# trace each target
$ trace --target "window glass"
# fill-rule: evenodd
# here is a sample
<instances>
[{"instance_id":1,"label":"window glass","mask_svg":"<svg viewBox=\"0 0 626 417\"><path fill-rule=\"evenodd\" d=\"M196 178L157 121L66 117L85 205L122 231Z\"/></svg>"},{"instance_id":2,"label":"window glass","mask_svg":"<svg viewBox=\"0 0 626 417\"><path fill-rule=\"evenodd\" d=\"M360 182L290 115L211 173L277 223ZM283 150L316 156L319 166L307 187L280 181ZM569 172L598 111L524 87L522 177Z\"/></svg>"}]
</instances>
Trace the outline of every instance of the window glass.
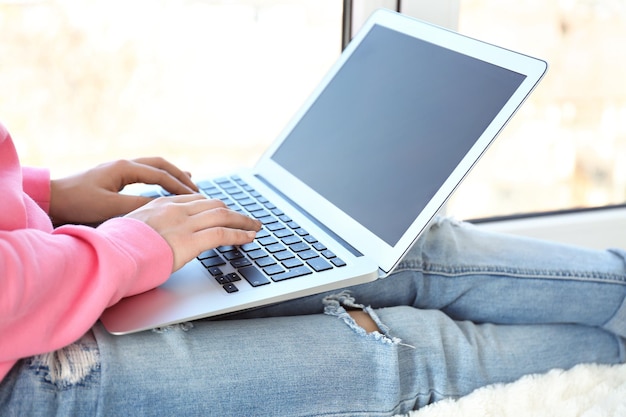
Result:
<instances>
[{"instance_id":1,"label":"window glass","mask_svg":"<svg viewBox=\"0 0 626 417\"><path fill-rule=\"evenodd\" d=\"M626 55L626 2L617 0L460 0L459 32L544 59L550 64L547 75L449 202L448 213L463 218L475 218L533 212L626 203Z\"/></svg>"},{"instance_id":2,"label":"window glass","mask_svg":"<svg viewBox=\"0 0 626 417\"><path fill-rule=\"evenodd\" d=\"M0 2L0 119L11 131L24 164L52 167L53 176L64 175L111 159L161 155L198 175L223 173L232 167L252 164L300 105L341 51L342 2L331 0L57 0L26 1L12 0Z\"/></svg>"}]
</instances>

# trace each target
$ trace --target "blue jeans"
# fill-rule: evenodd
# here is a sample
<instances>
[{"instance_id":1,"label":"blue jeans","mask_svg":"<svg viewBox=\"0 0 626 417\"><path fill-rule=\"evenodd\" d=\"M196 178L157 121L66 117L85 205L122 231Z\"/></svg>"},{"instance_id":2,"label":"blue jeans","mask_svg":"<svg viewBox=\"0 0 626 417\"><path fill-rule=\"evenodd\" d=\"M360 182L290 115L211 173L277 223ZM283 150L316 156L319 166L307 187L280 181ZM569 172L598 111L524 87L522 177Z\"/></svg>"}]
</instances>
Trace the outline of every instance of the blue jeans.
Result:
<instances>
[{"instance_id":1,"label":"blue jeans","mask_svg":"<svg viewBox=\"0 0 626 417\"><path fill-rule=\"evenodd\" d=\"M0 415L35 415L122 416L128 415L305 416L387 416L403 413L443 398L463 396L486 384L512 382L523 375L590 362L613 364L623 362L626 332L626 252L616 250L596 251L486 232L448 220L439 220L422 236L391 277L334 293L317 295L250 311L228 319L203 320L122 337L109 335L99 324L77 343L59 351L22 360L0 385ZM346 309L365 309L377 323L381 332L367 333L346 313Z\"/></svg>"}]
</instances>

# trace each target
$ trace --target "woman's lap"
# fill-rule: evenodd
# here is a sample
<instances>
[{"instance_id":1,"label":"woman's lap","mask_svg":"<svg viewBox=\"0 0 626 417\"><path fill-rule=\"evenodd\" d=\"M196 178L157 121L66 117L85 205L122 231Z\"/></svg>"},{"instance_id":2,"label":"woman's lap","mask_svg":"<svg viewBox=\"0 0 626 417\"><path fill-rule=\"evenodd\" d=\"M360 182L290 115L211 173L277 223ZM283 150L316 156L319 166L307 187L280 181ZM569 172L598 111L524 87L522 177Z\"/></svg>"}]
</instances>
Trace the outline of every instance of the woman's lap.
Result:
<instances>
[{"instance_id":1,"label":"woman's lap","mask_svg":"<svg viewBox=\"0 0 626 417\"><path fill-rule=\"evenodd\" d=\"M204 320L122 337L109 335L98 325L93 328L97 345L89 337L55 354L24 359L0 385L0 413L10 415L12 410L24 411L28 405L42 415L50 415L56 406L69 413L96 415L112 415L126 410L145 415L163 415L168 413L238 415L383 415L399 414L443 397L464 395L485 384L512 381L527 373L543 372L555 367L568 368L580 362L613 363L623 361L623 340L602 328L624 335L624 261L622 252L601 252L489 234L449 221L439 221L419 240L391 277L340 292L313 296L247 312L225 320ZM366 333L345 313L345 309L365 308L379 324L381 333Z\"/></svg>"}]
</instances>

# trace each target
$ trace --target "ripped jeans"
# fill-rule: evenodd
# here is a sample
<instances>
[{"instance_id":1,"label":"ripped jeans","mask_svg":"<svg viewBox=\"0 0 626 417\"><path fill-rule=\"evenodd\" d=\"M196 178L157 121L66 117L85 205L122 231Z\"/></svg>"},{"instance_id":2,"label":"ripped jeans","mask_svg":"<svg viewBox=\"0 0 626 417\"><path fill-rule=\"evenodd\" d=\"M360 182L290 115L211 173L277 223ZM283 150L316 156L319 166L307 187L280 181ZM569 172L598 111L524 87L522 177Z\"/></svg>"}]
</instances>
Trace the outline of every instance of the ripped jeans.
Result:
<instances>
[{"instance_id":1,"label":"ripped jeans","mask_svg":"<svg viewBox=\"0 0 626 417\"><path fill-rule=\"evenodd\" d=\"M626 253L617 250L597 251L485 232L475 227L443 219L433 224L390 277L337 292L317 295L249 311L228 319L199 321L127 336L111 336L98 324L81 341L57 352L22 360L0 385L0 415L153 416L393 416L447 397L460 397L486 384L511 382L524 375L591 362L611 364L624 362L626 329ZM367 334L346 311L363 308L381 330Z\"/></svg>"}]
</instances>

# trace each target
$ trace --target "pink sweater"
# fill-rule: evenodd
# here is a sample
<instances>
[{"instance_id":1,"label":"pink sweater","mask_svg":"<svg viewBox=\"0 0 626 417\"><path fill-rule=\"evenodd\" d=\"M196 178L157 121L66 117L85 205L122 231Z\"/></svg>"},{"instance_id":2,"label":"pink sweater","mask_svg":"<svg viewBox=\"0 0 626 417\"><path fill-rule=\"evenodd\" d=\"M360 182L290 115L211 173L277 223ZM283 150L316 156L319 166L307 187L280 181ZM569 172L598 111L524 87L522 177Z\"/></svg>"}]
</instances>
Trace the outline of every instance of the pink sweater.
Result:
<instances>
[{"instance_id":1,"label":"pink sweater","mask_svg":"<svg viewBox=\"0 0 626 417\"><path fill-rule=\"evenodd\" d=\"M4 127L0 124L0 380L5 377L17 360L37 354L53 351L76 341L96 322L105 308L114 304L123 297L143 292L164 282L171 272L173 257L170 247L155 231L142 222L127 218L114 218L94 229L86 226L68 225L54 229L47 214L50 198L50 179L48 171L21 167L12 139Z\"/></svg>"}]
</instances>

